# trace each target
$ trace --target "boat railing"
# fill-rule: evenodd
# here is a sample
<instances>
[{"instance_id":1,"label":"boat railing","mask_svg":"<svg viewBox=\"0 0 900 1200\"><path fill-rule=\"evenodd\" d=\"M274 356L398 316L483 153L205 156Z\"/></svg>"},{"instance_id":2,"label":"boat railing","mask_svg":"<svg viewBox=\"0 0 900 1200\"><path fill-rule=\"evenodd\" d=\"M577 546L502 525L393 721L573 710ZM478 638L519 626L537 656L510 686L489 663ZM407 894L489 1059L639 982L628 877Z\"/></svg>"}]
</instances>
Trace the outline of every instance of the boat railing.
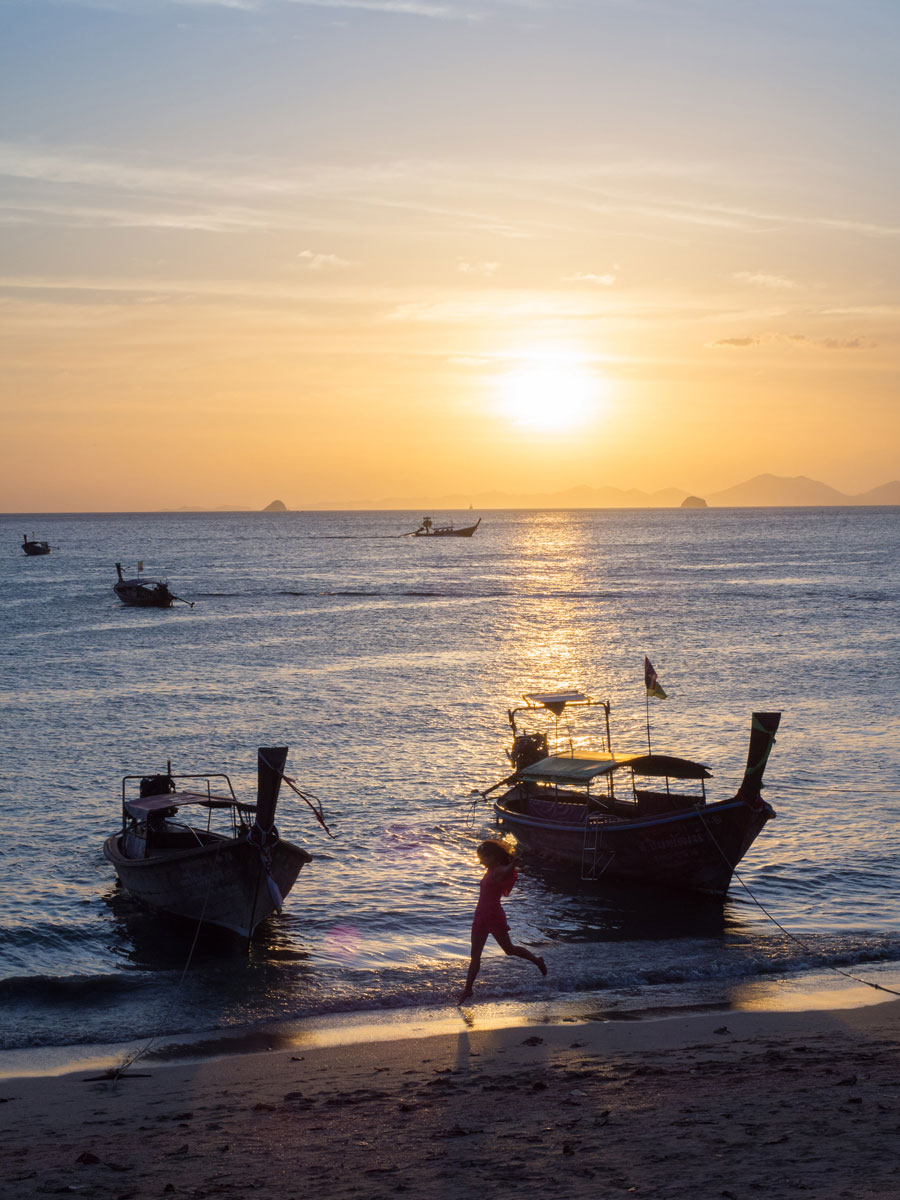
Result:
<instances>
[{"instance_id":1,"label":"boat railing","mask_svg":"<svg viewBox=\"0 0 900 1200\"><path fill-rule=\"evenodd\" d=\"M596 747L597 733L585 732L575 733L569 719L569 709L600 709L603 715L604 723L600 736L602 749L611 754L612 750L610 719L611 701L577 692L544 695L536 693L523 696L525 702L508 710L507 714L514 738L523 728L523 718L529 721L529 729L545 733L552 745L551 753L561 755L567 752L569 756L575 757L578 748L590 749ZM553 720L548 731L546 718L550 715Z\"/></svg>"},{"instance_id":2,"label":"boat railing","mask_svg":"<svg viewBox=\"0 0 900 1200\"><path fill-rule=\"evenodd\" d=\"M166 776L173 784L179 780L202 780L206 786L206 796L208 804L208 827L211 820L215 797L212 792L211 781L216 780L224 780L231 798L232 805L239 810L251 812L255 811L255 805L243 804L237 799L230 777L224 773L173 774L168 770ZM127 784L132 783L138 783L149 776L147 772L139 775L127 775L122 778L122 819L123 831L127 825L126 796Z\"/></svg>"}]
</instances>

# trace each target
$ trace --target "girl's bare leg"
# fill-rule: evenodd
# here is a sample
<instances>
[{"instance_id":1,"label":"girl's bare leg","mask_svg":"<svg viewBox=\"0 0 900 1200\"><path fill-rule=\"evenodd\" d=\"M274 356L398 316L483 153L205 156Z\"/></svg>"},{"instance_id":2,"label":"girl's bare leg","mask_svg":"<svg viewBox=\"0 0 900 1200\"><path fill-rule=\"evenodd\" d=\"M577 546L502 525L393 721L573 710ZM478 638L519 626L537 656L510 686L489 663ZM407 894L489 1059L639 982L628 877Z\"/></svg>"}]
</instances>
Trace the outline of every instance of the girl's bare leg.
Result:
<instances>
[{"instance_id":1,"label":"girl's bare leg","mask_svg":"<svg viewBox=\"0 0 900 1200\"><path fill-rule=\"evenodd\" d=\"M495 939L506 954L524 959L536 965L545 977L547 973L547 968L544 959L531 953L527 948L515 945L511 941L508 930L500 934L494 934Z\"/></svg>"},{"instance_id":2,"label":"girl's bare leg","mask_svg":"<svg viewBox=\"0 0 900 1200\"><path fill-rule=\"evenodd\" d=\"M458 998L457 1003L462 1003L472 995L473 984L480 970L482 952L487 938L487 931L473 929L471 941L471 958L464 990Z\"/></svg>"}]
</instances>

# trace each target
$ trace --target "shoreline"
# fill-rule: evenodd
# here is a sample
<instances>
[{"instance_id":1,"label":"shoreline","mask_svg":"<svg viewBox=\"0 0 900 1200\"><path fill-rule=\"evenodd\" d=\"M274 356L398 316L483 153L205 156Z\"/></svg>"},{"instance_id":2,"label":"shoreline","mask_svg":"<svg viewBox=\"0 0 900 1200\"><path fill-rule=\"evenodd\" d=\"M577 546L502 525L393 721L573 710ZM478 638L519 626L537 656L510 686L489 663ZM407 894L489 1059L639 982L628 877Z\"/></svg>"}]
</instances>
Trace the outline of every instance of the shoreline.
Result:
<instances>
[{"instance_id":1,"label":"shoreline","mask_svg":"<svg viewBox=\"0 0 900 1200\"><path fill-rule=\"evenodd\" d=\"M169 1064L144 1062L116 1081L82 1073L2 1080L0 1162L11 1200L26 1200L50 1192L86 1192L103 1200L154 1195L300 1197L312 1190L331 1197L386 1197L403 1191L429 1199L466 1197L480 1189L497 1196L574 1197L637 1196L790 1197L809 1190L820 1200L894 1194L900 1172L889 1152L900 1118L900 999L883 1003L808 1011L718 1011L649 1020L595 1021L492 1028L480 1024L478 1006L461 1009L456 1031L332 1045L300 1044L271 1051Z\"/></svg>"},{"instance_id":2,"label":"shoreline","mask_svg":"<svg viewBox=\"0 0 900 1200\"><path fill-rule=\"evenodd\" d=\"M692 997L684 995L673 1003L669 994L641 995L640 1001L615 999L601 992L564 994L536 1000L478 1000L461 1008L450 1002L434 1006L327 1013L229 1028L176 1032L114 1042L24 1047L0 1051L0 1083L9 1079L55 1077L82 1071L103 1071L137 1055L140 1062L149 1066L198 1064L209 1060L312 1047L321 1048L392 1042L458 1033L463 1027L494 1031L593 1024L634 1024L692 1018L706 1014L728 1015L742 1012L773 1013L847 1011L887 1003L894 998L885 988L900 992L900 963L868 965L866 974L881 974L884 982L864 984L838 978L832 970L809 971L797 978L760 978L722 989L703 989Z\"/></svg>"}]
</instances>

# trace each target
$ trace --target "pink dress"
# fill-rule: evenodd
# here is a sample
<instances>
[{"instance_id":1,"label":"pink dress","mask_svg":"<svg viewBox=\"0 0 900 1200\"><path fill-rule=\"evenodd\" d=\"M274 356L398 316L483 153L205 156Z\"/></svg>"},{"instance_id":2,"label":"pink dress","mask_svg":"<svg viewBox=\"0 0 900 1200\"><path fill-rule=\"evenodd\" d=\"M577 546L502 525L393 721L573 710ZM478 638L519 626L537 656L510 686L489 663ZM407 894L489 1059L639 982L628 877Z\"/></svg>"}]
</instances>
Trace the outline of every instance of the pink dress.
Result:
<instances>
[{"instance_id":1,"label":"pink dress","mask_svg":"<svg viewBox=\"0 0 900 1200\"><path fill-rule=\"evenodd\" d=\"M480 895L473 919L472 932L484 932L495 937L508 931L509 927L501 901L501 896L508 896L518 877L518 871L514 870L499 880L495 878L490 870L486 871L480 883Z\"/></svg>"}]
</instances>

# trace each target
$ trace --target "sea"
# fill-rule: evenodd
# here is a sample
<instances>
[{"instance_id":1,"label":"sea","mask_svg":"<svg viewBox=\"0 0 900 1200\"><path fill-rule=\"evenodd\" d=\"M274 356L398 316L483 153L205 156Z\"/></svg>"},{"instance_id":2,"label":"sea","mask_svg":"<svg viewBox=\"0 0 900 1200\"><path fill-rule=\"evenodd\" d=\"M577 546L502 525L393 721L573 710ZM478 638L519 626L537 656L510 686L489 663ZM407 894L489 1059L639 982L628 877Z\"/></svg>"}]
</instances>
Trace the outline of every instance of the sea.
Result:
<instances>
[{"instance_id":1,"label":"sea","mask_svg":"<svg viewBox=\"0 0 900 1200\"><path fill-rule=\"evenodd\" d=\"M752 710L784 713L763 794L777 812L748 853L725 901L559 875L527 854L507 907L513 938L546 957L548 977L488 946L468 1021L627 1019L713 1007L769 1005L900 988L900 508L761 509L434 512L436 522L482 523L472 539L410 537L421 512L175 513L0 517L0 604L3 612L0 805L0 1073L57 1071L73 1064L290 1044L310 1029L429 1028L464 1020L454 1003L467 967L469 927L481 876L474 849L497 830L481 792L508 774L508 709L529 692L576 688L610 700L614 748L643 750L649 721L653 748L707 763L710 800L731 797L743 774ZM283 788L276 821L282 834L314 855L283 906L248 945L206 938L144 910L118 887L101 845L118 828L124 775L226 771L239 797L255 800L257 746L289 745L288 774L323 803L330 838L303 802ZM186 601L168 610L127 609L112 592L117 561L133 575L139 562ZM647 655L667 696L646 701L643 664ZM33 533L54 547L47 557L26 558L20 540Z\"/></svg>"}]
</instances>

